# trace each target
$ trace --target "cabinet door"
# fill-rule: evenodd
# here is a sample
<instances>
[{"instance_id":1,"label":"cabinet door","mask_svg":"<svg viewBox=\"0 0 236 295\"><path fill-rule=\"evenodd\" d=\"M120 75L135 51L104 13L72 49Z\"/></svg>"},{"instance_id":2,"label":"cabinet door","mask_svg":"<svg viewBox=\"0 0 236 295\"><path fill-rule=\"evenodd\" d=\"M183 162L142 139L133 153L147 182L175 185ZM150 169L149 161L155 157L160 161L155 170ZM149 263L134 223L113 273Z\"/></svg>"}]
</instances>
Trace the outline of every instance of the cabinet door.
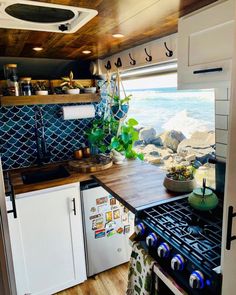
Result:
<instances>
[{"instance_id":1,"label":"cabinet door","mask_svg":"<svg viewBox=\"0 0 236 295\"><path fill-rule=\"evenodd\" d=\"M236 138L235 134L236 126L236 111L235 113L236 105L236 40L235 42L233 64L232 86L231 93L229 125L228 145L228 149L226 171L226 178L225 191L224 204L223 227L222 255L221 267L222 267L223 280L222 295L236 295L236 282L235 278L236 270L236 242L235 238L236 234L236 152L235 154ZM234 34L236 35L236 25ZM234 217L230 214L234 212ZM234 239L230 239L234 237Z\"/></svg>"},{"instance_id":2,"label":"cabinet door","mask_svg":"<svg viewBox=\"0 0 236 295\"><path fill-rule=\"evenodd\" d=\"M18 295L22 295L27 293L34 294L51 294L82 282L86 279L83 237L81 213L78 184L73 186L63 186L15 196L18 218L14 220L9 218L10 231Z\"/></svg>"},{"instance_id":3,"label":"cabinet door","mask_svg":"<svg viewBox=\"0 0 236 295\"><path fill-rule=\"evenodd\" d=\"M231 60L233 55L234 33L234 14L235 0L229 0L219 4L215 4L190 15L179 20L178 37L178 88L182 89L207 88L212 88L222 86L229 86L229 82L231 77Z\"/></svg>"}]
</instances>

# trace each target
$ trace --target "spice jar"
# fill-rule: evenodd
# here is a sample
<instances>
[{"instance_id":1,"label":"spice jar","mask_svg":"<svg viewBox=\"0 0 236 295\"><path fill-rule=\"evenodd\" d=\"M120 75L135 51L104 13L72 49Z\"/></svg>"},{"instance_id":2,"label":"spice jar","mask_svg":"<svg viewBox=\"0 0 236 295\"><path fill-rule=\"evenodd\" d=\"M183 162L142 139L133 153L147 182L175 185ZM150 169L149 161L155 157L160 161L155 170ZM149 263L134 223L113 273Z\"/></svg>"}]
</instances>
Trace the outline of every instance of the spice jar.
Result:
<instances>
[{"instance_id":1,"label":"spice jar","mask_svg":"<svg viewBox=\"0 0 236 295\"><path fill-rule=\"evenodd\" d=\"M32 92L31 77L23 77L20 79L21 83L21 92L23 96L29 96L33 93Z\"/></svg>"},{"instance_id":2,"label":"spice jar","mask_svg":"<svg viewBox=\"0 0 236 295\"><path fill-rule=\"evenodd\" d=\"M7 81L8 94L14 96L19 96L19 88L17 72L17 64L7 64L5 65L4 66L4 74L5 78Z\"/></svg>"}]
</instances>

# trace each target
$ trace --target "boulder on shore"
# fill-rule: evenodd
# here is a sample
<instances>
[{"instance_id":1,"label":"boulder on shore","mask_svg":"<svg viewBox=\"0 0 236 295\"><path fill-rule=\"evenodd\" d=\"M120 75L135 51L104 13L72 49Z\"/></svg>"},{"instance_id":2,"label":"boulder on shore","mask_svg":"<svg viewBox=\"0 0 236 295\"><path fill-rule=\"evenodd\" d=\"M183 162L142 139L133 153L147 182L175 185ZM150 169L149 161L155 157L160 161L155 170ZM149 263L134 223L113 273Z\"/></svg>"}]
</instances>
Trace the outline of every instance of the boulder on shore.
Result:
<instances>
[{"instance_id":1,"label":"boulder on shore","mask_svg":"<svg viewBox=\"0 0 236 295\"><path fill-rule=\"evenodd\" d=\"M188 139L184 139L178 146L177 152L180 156L181 155L185 154L185 158L191 155L195 155L196 159L197 160L201 162L202 164L206 163L208 159L214 157L215 153L215 134L213 131L205 132L201 132L197 131Z\"/></svg>"},{"instance_id":2,"label":"boulder on shore","mask_svg":"<svg viewBox=\"0 0 236 295\"><path fill-rule=\"evenodd\" d=\"M180 131L172 130L171 131L167 131L165 132L160 136L162 140L164 147L170 148L173 152L176 152L179 145L185 138L184 134Z\"/></svg>"},{"instance_id":3,"label":"boulder on shore","mask_svg":"<svg viewBox=\"0 0 236 295\"><path fill-rule=\"evenodd\" d=\"M155 128L144 128L140 130L139 135L139 139L144 142L146 143L150 143L151 141L155 139L156 133L156 132Z\"/></svg>"}]
</instances>

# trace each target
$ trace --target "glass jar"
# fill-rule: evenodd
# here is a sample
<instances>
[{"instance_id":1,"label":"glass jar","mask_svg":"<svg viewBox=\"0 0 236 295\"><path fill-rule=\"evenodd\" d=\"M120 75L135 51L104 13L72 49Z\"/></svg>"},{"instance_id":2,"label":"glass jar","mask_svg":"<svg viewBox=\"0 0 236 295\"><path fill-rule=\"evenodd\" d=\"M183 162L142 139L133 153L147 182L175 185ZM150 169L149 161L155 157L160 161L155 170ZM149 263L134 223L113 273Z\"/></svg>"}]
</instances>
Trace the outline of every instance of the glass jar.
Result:
<instances>
[{"instance_id":1,"label":"glass jar","mask_svg":"<svg viewBox=\"0 0 236 295\"><path fill-rule=\"evenodd\" d=\"M7 84L8 94L14 96L19 96L19 86L18 81L17 68L17 64L7 64L5 65L4 66L4 74L6 81L7 79Z\"/></svg>"},{"instance_id":2,"label":"glass jar","mask_svg":"<svg viewBox=\"0 0 236 295\"><path fill-rule=\"evenodd\" d=\"M31 81L31 77L23 77L20 79L21 89L21 94L24 96L31 96L32 94L32 88Z\"/></svg>"}]
</instances>

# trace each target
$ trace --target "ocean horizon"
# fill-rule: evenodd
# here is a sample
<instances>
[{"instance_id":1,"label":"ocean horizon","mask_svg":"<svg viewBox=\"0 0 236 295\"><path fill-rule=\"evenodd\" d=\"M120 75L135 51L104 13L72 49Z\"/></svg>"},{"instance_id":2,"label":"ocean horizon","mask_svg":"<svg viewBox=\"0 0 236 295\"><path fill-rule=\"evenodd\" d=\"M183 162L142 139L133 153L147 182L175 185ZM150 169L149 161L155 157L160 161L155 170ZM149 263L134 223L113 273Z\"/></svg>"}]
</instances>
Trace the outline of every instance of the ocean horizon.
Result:
<instances>
[{"instance_id":1,"label":"ocean horizon","mask_svg":"<svg viewBox=\"0 0 236 295\"><path fill-rule=\"evenodd\" d=\"M195 131L210 131L215 129L215 107L214 90L193 90L195 91L188 90L180 91L173 87L169 88L160 88L138 89L139 90L131 89L126 91L126 95L133 94L130 103L128 118L134 117L139 122L139 126L146 127L154 127L158 134L168 130L175 130L182 131L185 136L189 138Z\"/></svg>"}]
</instances>

